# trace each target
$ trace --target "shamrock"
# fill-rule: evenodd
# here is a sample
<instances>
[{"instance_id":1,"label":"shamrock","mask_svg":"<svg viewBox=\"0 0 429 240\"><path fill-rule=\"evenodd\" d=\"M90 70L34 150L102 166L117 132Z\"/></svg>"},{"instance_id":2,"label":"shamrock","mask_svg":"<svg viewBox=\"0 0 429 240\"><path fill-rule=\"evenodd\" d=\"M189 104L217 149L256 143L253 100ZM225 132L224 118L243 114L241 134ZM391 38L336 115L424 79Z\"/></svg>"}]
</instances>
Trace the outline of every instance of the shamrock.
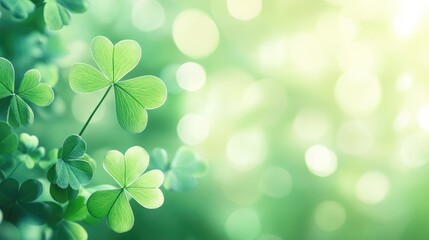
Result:
<instances>
[{"instance_id":1,"label":"shamrock","mask_svg":"<svg viewBox=\"0 0 429 240\"><path fill-rule=\"evenodd\" d=\"M180 147L177 151L173 159L169 161L167 153L165 149L157 148L153 150L152 155L153 160L150 168L155 168L159 169L163 171L165 175L165 180L163 185L167 190L174 191L184 191L189 190L195 187L197 183L195 178L203 176L208 170L208 166L205 161L201 161L194 152L190 149L186 147Z\"/></svg>"},{"instance_id":2,"label":"shamrock","mask_svg":"<svg viewBox=\"0 0 429 240\"><path fill-rule=\"evenodd\" d=\"M69 25L71 16L69 12L78 13L82 13L87 11L89 7L89 0L45 0L46 3L44 7L44 19L48 27L52 30L57 30L61 29L65 25Z\"/></svg>"},{"instance_id":3,"label":"shamrock","mask_svg":"<svg viewBox=\"0 0 429 240\"><path fill-rule=\"evenodd\" d=\"M30 0L0 0L0 5L5 9L10 12L13 17L20 20L26 19L30 13L31 14L34 11L35 7L34 3Z\"/></svg>"},{"instance_id":4,"label":"shamrock","mask_svg":"<svg viewBox=\"0 0 429 240\"><path fill-rule=\"evenodd\" d=\"M48 180L52 183L56 184L61 188L66 189L69 185L73 190L78 190L81 184L86 184L91 180L93 173L93 168L88 161L83 159L85 154L86 148L86 143L80 136L76 135L69 135L65 140L62 148L58 154L61 158L49 169L48 174Z\"/></svg>"},{"instance_id":5,"label":"shamrock","mask_svg":"<svg viewBox=\"0 0 429 240\"><path fill-rule=\"evenodd\" d=\"M4 122L0 122L0 154L5 154L14 152L17 148L19 143L17 134L12 131L10 126L6 123Z\"/></svg>"},{"instance_id":6,"label":"shamrock","mask_svg":"<svg viewBox=\"0 0 429 240\"><path fill-rule=\"evenodd\" d=\"M65 203L65 202L74 200L78 195L79 194L79 190L76 190L70 187L70 186L66 188L65 189L60 187L56 184L51 182L49 192L50 190L50 194L54 200L60 203Z\"/></svg>"},{"instance_id":7,"label":"shamrock","mask_svg":"<svg viewBox=\"0 0 429 240\"><path fill-rule=\"evenodd\" d=\"M126 74L136 67L141 57L141 48L137 42L130 40L124 40L113 45L111 41L105 37L99 36L93 40L91 47L92 55L96 63L101 71L87 64L77 64L72 67L69 77L69 82L72 90L78 93L90 93L108 87L105 97L112 87L114 88L116 104L116 112L118 121L121 127L126 130L135 133L143 132L147 124L147 114L146 109L154 109L159 107L165 102L167 94L165 85L160 79L154 76L143 76L124 81L120 81Z\"/></svg>"},{"instance_id":8,"label":"shamrock","mask_svg":"<svg viewBox=\"0 0 429 240\"><path fill-rule=\"evenodd\" d=\"M23 99L27 100L39 106L47 106L53 101L54 95L52 88L45 83L40 83L41 76L39 71L35 69L30 70L25 73L20 86L17 92L15 92L14 87L15 75L13 65L6 59L0 57L0 99L11 96L11 99L7 115L8 123L15 128L22 126L27 126L33 124L34 120L34 114L31 108Z\"/></svg>"},{"instance_id":9,"label":"shamrock","mask_svg":"<svg viewBox=\"0 0 429 240\"><path fill-rule=\"evenodd\" d=\"M162 172L158 170L152 170L142 175L142 173L146 170L149 163L149 155L144 149L138 146L134 146L126 151L125 156L120 152L113 150L107 153L103 164L104 168L115 180L119 184L121 188L117 189L97 191L90 196L87 203L88 210L91 215L97 218L102 218L107 217L107 223L112 230L119 233L127 231L131 229L134 223L134 217L127 195L134 199L142 206L149 209L154 209L160 207L164 201L164 197L162 191L158 188L161 186L164 177Z\"/></svg>"},{"instance_id":10,"label":"shamrock","mask_svg":"<svg viewBox=\"0 0 429 240\"><path fill-rule=\"evenodd\" d=\"M17 159L25 164L27 168L32 169L35 165L37 163L45 156L45 148L43 147L38 147L39 141L37 137L33 135L30 135L26 133L22 133L20 136L20 142L18 148L18 152L16 156Z\"/></svg>"},{"instance_id":11,"label":"shamrock","mask_svg":"<svg viewBox=\"0 0 429 240\"><path fill-rule=\"evenodd\" d=\"M64 220L60 222L59 223L55 229L54 234L54 238L52 239L58 239L77 240L84 240L88 239L88 235L86 231L82 226L77 223L70 221Z\"/></svg>"},{"instance_id":12,"label":"shamrock","mask_svg":"<svg viewBox=\"0 0 429 240\"><path fill-rule=\"evenodd\" d=\"M42 184L39 181L32 179L27 180L20 185L16 179L12 178L8 178L0 183L0 208L3 212L5 216L8 216L8 220L14 222L28 215L30 218L40 224L44 223L49 214L49 207L46 203L34 202L41 194L43 190Z\"/></svg>"}]
</instances>

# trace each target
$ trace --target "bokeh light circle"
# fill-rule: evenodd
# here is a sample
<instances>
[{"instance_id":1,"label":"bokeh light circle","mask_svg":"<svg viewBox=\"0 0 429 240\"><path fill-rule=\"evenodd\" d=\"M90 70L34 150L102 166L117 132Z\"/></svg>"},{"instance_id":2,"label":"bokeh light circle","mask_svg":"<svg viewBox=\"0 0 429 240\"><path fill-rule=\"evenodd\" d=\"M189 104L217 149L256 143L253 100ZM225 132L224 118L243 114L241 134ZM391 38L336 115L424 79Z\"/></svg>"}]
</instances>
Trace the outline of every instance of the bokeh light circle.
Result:
<instances>
[{"instance_id":1,"label":"bokeh light circle","mask_svg":"<svg viewBox=\"0 0 429 240\"><path fill-rule=\"evenodd\" d=\"M328 118L324 112L318 110L312 109L304 109L299 111L294 120L292 126L294 134L297 138L304 140L314 140L318 139L322 137L326 134L330 127L330 123Z\"/></svg>"},{"instance_id":2,"label":"bokeh light circle","mask_svg":"<svg viewBox=\"0 0 429 240\"><path fill-rule=\"evenodd\" d=\"M381 100L381 87L378 78L374 74L369 71L363 70L350 70L343 74L336 83L335 90L335 97L340 107L343 111L351 116L357 117L358 116L364 116L369 114L376 110Z\"/></svg>"},{"instance_id":3,"label":"bokeh light circle","mask_svg":"<svg viewBox=\"0 0 429 240\"><path fill-rule=\"evenodd\" d=\"M138 29L142 31L147 32L153 31L161 27L165 21L165 11L162 5L156 0L140 0L136 1L132 10L132 24Z\"/></svg>"},{"instance_id":4,"label":"bokeh light circle","mask_svg":"<svg viewBox=\"0 0 429 240\"><path fill-rule=\"evenodd\" d=\"M282 198L288 195L292 188L292 179L288 171L282 168L276 167L270 167L264 171L261 177L259 184L259 188L261 192L268 196L275 198Z\"/></svg>"},{"instance_id":5,"label":"bokeh light circle","mask_svg":"<svg viewBox=\"0 0 429 240\"><path fill-rule=\"evenodd\" d=\"M227 219L225 223L225 230L228 237L232 240L251 240L256 238L260 233L261 229L261 225L260 220L256 213L252 209L242 208L244 209L239 209L233 212Z\"/></svg>"},{"instance_id":6,"label":"bokeh light circle","mask_svg":"<svg viewBox=\"0 0 429 240\"><path fill-rule=\"evenodd\" d=\"M181 118L177 126L177 132L180 139L183 143L190 145L197 145L202 143L208 138L209 132L210 127L207 118L201 115L195 114L187 114Z\"/></svg>"},{"instance_id":7,"label":"bokeh light circle","mask_svg":"<svg viewBox=\"0 0 429 240\"><path fill-rule=\"evenodd\" d=\"M337 134L337 146L342 152L354 155L358 155L367 154L373 147L375 142L375 138L373 132L369 129L368 125L356 120L353 120L342 123L338 129Z\"/></svg>"},{"instance_id":8,"label":"bokeh light circle","mask_svg":"<svg viewBox=\"0 0 429 240\"><path fill-rule=\"evenodd\" d=\"M193 9L182 11L175 19L173 25L173 40L180 51L187 56L193 58L205 58L214 52L219 43L219 31L214 21L204 11Z\"/></svg>"},{"instance_id":9,"label":"bokeh light circle","mask_svg":"<svg viewBox=\"0 0 429 240\"><path fill-rule=\"evenodd\" d=\"M226 148L227 160L231 167L237 170L244 171L250 170L259 165L264 161L265 155L266 142L265 138L263 134L260 130L249 130L244 132L238 133L232 136L229 140Z\"/></svg>"},{"instance_id":10,"label":"bokeh light circle","mask_svg":"<svg viewBox=\"0 0 429 240\"><path fill-rule=\"evenodd\" d=\"M227 7L228 11L231 15L233 17L239 20L246 21L256 18L261 13L262 7L262 0L227 0Z\"/></svg>"},{"instance_id":11,"label":"bokeh light circle","mask_svg":"<svg viewBox=\"0 0 429 240\"><path fill-rule=\"evenodd\" d=\"M199 64L192 62L188 62L183 64L177 69L176 76L177 82L180 87L185 90L191 92L196 91L202 88L204 85L206 81L206 72L204 68Z\"/></svg>"},{"instance_id":12,"label":"bokeh light circle","mask_svg":"<svg viewBox=\"0 0 429 240\"><path fill-rule=\"evenodd\" d=\"M338 229L343 225L346 220L346 212L343 206L338 203L334 201L326 201L319 204L316 209L314 215L314 221L318 227L325 231L334 231Z\"/></svg>"},{"instance_id":13,"label":"bokeh light circle","mask_svg":"<svg viewBox=\"0 0 429 240\"><path fill-rule=\"evenodd\" d=\"M401 158L402 162L406 167L413 168L420 167L424 165L428 162L429 150L428 146L429 138L429 134L424 132L420 132L411 135L407 137L402 141L401 148Z\"/></svg>"},{"instance_id":14,"label":"bokeh light circle","mask_svg":"<svg viewBox=\"0 0 429 240\"><path fill-rule=\"evenodd\" d=\"M366 173L360 177L356 185L356 197L361 201L367 204L375 204L379 203L384 200L388 193L390 188L389 180L383 173L375 171L371 171Z\"/></svg>"},{"instance_id":15,"label":"bokeh light circle","mask_svg":"<svg viewBox=\"0 0 429 240\"><path fill-rule=\"evenodd\" d=\"M321 177L325 177L329 176L335 172L337 168L337 159L336 155L333 151L326 147L322 145L312 145L305 153L305 161L307 166L311 173L317 176Z\"/></svg>"}]
</instances>

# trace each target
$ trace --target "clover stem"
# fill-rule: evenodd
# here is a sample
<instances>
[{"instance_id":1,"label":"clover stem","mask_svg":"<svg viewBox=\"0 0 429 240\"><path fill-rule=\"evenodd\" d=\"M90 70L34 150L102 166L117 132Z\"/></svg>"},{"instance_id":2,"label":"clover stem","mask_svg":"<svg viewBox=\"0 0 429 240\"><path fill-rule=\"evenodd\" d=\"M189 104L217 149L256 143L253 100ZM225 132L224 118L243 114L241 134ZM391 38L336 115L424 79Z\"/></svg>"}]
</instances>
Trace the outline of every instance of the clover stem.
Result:
<instances>
[{"instance_id":1,"label":"clover stem","mask_svg":"<svg viewBox=\"0 0 429 240\"><path fill-rule=\"evenodd\" d=\"M100 106L102 102L103 102L113 85L110 85L106 92L105 93L102 98L93 111L86 122L79 134L79 136L82 136L83 133L93 117Z\"/></svg>"},{"instance_id":2,"label":"clover stem","mask_svg":"<svg viewBox=\"0 0 429 240\"><path fill-rule=\"evenodd\" d=\"M7 178L11 177L16 170L22 165L22 162L20 162L20 163L16 165L16 166L9 174Z\"/></svg>"}]
</instances>

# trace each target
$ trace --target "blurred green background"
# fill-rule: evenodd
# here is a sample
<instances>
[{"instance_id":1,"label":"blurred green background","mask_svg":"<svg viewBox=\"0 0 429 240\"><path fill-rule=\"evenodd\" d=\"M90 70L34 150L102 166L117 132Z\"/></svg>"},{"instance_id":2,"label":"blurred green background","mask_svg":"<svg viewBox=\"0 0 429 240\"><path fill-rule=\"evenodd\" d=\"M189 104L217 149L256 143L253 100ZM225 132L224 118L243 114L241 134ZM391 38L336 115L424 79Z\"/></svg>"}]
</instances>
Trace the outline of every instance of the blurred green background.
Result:
<instances>
[{"instance_id":1,"label":"blurred green background","mask_svg":"<svg viewBox=\"0 0 429 240\"><path fill-rule=\"evenodd\" d=\"M88 153L99 162L92 185L114 183L102 168L103 155L110 149L123 151L137 144L150 151L156 147L166 148L171 156L182 145L189 145L210 164L210 170L193 191L180 193L165 192L165 204L158 210L147 210L132 203L136 219L134 228L126 234L117 234L109 230L104 220L93 226L84 225L91 239L214 239L250 240L397 239L429 239L429 167L429 80L429 0L121 0L91 0L90 10L84 14L73 15L71 24L56 32L45 31L37 17L40 11L24 22L15 22L4 11L0 19L0 55L10 59L17 69L18 80L28 68L52 64L59 66L59 80L54 89L56 97L51 107L36 110L36 121L32 128L18 130L38 135L42 145L48 148L58 147L66 136L78 132L104 92L79 96L70 90L67 77L70 67L77 62L93 63L90 53L90 42L96 35L103 35L115 42L124 39L135 39L142 46L142 61L129 77L150 74L160 76L167 86L170 95L162 108L149 112L148 128L142 134L132 135L120 129L115 117L113 95L105 101L83 136L88 143ZM21 168L16 176L27 177L26 170ZM2 120L5 115L4 103L0 101Z\"/></svg>"}]
</instances>

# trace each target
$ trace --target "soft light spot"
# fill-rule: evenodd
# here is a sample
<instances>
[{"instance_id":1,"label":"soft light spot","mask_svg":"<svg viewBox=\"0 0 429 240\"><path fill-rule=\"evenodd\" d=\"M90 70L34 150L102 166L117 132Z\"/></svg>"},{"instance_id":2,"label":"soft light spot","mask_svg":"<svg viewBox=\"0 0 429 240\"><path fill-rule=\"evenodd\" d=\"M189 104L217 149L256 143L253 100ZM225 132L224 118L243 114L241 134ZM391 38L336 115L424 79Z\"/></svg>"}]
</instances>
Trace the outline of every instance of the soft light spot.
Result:
<instances>
[{"instance_id":1,"label":"soft light spot","mask_svg":"<svg viewBox=\"0 0 429 240\"><path fill-rule=\"evenodd\" d=\"M262 44L259 49L259 61L261 65L265 68L269 68L274 69L283 66L286 60L287 48L285 40L286 39L281 39L276 39L268 41Z\"/></svg>"},{"instance_id":2,"label":"soft light spot","mask_svg":"<svg viewBox=\"0 0 429 240\"><path fill-rule=\"evenodd\" d=\"M311 173L317 176L321 177L325 177L329 176L335 172L337 168L337 158L334 152L322 145L313 145L306 151L305 156L305 161L307 166Z\"/></svg>"},{"instance_id":3,"label":"soft light spot","mask_svg":"<svg viewBox=\"0 0 429 240\"><path fill-rule=\"evenodd\" d=\"M214 52L218 45L219 41L219 34L218 29L214 21L203 11L195 9L192 9L181 12L174 21L172 30L173 32L173 40L180 51L187 56L193 58L205 58Z\"/></svg>"},{"instance_id":4,"label":"soft light spot","mask_svg":"<svg viewBox=\"0 0 429 240\"><path fill-rule=\"evenodd\" d=\"M81 94L73 96L72 105L72 112L74 117L81 123L85 123L97 105L97 101L103 97L104 91L99 91L93 94ZM104 117L106 110L106 104L101 104L97 111L93 117L90 123L91 124L95 123L99 121Z\"/></svg>"},{"instance_id":5,"label":"soft light spot","mask_svg":"<svg viewBox=\"0 0 429 240\"><path fill-rule=\"evenodd\" d=\"M420 128L427 132L429 132L429 104L426 104L419 109L417 118Z\"/></svg>"},{"instance_id":6,"label":"soft light spot","mask_svg":"<svg viewBox=\"0 0 429 240\"><path fill-rule=\"evenodd\" d=\"M228 237L232 240L251 240L257 238L261 231L261 224L259 218L253 210L248 209L244 208L245 209L240 209L233 212L227 219L225 223L225 230Z\"/></svg>"},{"instance_id":7,"label":"soft light spot","mask_svg":"<svg viewBox=\"0 0 429 240\"><path fill-rule=\"evenodd\" d=\"M204 116L195 114L187 114L181 118L177 126L177 130L179 137L183 143L190 145L197 145L202 143L208 138L209 132L209 122Z\"/></svg>"},{"instance_id":8,"label":"soft light spot","mask_svg":"<svg viewBox=\"0 0 429 240\"><path fill-rule=\"evenodd\" d=\"M428 10L429 4L428 0L396 0L397 8L397 12L392 22L392 27L395 34L400 38L405 39L411 37L415 33L419 26L419 25L426 15Z\"/></svg>"},{"instance_id":9,"label":"soft light spot","mask_svg":"<svg viewBox=\"0 0 429 240\"><path fill-rule=\"evenodd\" d=\"M401 111L396 117L394 122L393 125L396 130L402 130L410 126L411 120L412 119L410 113L406 111Z\"/></svg>"},{"instance_id":10,"label":"soft light spot","mask_svg":"<svg viewBox=\"0 0 429 240\"><path fill-rule=\"evenodd\" d=\"M409 73L404 73L400 75L396 82L395 86L398 91L405 91L409 90L412 86L414 81L414 77Z\"/></svg>"},{"instance_id":11,"label":"soft light spot","mask_svg":"<svg viewBox=\"0 0 429 240\"><path fill-rule=\"evenodd\" d=\"M91 4L89 11L94 18L101 23L106 24L112 23L112 22L116 20L118 15L122 11L118 11L118 7L116 6L115 5L117 0L91 0L90 4Z\"/></svg>"},{"instance_id":12,"label":"soft light spot","mask_svg":"<svg viewBox=\"0 0 429 240\"><path fill-rule=\"evenodd\" d=\"M230 138L227 144L226 150L227 156L228 161L232 168L242 171L246 171L252 169L257 166L261 164L264 160L265 156L266 141L262 131L258 130L250 130L236 134Z\"/></svg>"},{"instance_id":13,"label":"soft light spot","mask_svg":"<svg viewBox=\"0 0 429 240\"><path fill-rule=\"evenodd\" d=\"M174 64L170 64L163 68L160 74L160 78L162 79L165 84L169 94L172 93L176 94L179 93L183 92L183 90L179 87L176 76L177 71L181 65L172 63Z\"/></svg>"},{"instance_id":14,"label":"soft light spot","mask_svg":"<svg viewBox=\"0 0 429 240\"><path fill-rule=\"evenodd\" d=\"M375 204L379 203L384 200L387 195L389 191L390 186L388 178L382 173L376 171L366 172L363 176L362 175L359 179L356 186L356 197L361 201L367 204Z\"/></svg>"},{"instance_id":15,"label":"soft light spot","mask_svg":"<svg viewBox=\"0 0 429 240\"><path fill-rule=\"evenodd\" d=\"M132 24L138 29L142 31L147 32L153 31L157 29L162 26L165 20L165 12L163 7L158 1L154 0L140 0L136 1L132 10Z\"/></svg>"},{"instance_id":16,"label":"soft light spot","mask_svg":"<svg viewBox=\"0 0 429 240\"><path fill-rule=\"evenodd\" d=\"M227 7L228 11L231 15L233 17L239 20L246 21L253 19L260 15L262 8L262 0L227 0Z\"/></svg>"},{"instance_id":17,"label":"soft light spot","mask_svg":"<svg viewBox=\"0 0 429 240\"><path fill-rule=\"evenodd\" d=\"M329 12L322 15L317 23L317 32L320 37L325 41L330 44L337 45L349 43L356 37L359 31L359 28L356 22L352 19L346 16L335 11L336 12Z\"/></svg>"},{"instance_id":18,"label":"soft light spot","mask_svg":"<svg viewBox=\"0 0 429 240\"><path fill-rule=\"evenodd\" d=\"M292 37L289 47L289 51L292 65L299 73L309 77L320 76L328 67L330 62L326 52L326 48L322 45L318 36L312 33L299 33Z\"/></svg>"},{"instance_id":19,"label":"soft light spot","mask_svg":"<svg viewBox=\"0 0 429 240\"><path fill-rule=\"evenodd\" d=\"M374 67L376 63L376 54L372 48L367 45L363 43L350 43L345 45L340 48L337 56L337 60L339 65L343 71L347 71L351 69L363 69L368 70Z\"/></svg>"},{"instance_id":20,"label":"soft light spot","mask_svg":"<svg viewBox=\"0 0 429 240\"><path fill-rule=\"evenodd\" d=\"M288 171L282 168L276 167L270 167L264 171L262 175L260 180L259 187L260 191L268 196L275 198L282 198L288 195L292 188L292 179Z\"/></svg>"},{"instance_id":21,"label":"soft light spot","mask_svg":"<svg viewBox=\"0 0 429 240\"><path fill-rule=\"evenodd\" d=\"M325 231L334 231L338 229L343 225L346 220L346 212L343 206L338 203L334 201L326 201L319 204L316 209L314 215L314 221L318 227Z\"/></svg>"},{"instance_id":22,"label":"soft light spot","mask_svg":"<svg viewBox=\"0 0 429 240\"><path fill-rule=\"evenodd\" d=\"M401 145L401 158L404 165L411 168L421 167L427 163L429 154L429 150L428 146L429 140L429 134L422 132L420 132L407 137L404 139Z\"/></svg>"},{"instance_id":23,"label":"soft light spot","mask_svg":"<svg viewBox=\"0 0 429 240\"><path fill-rule=\"evenodd\" d=\"M357 121L349 121L340 125L340 126L337 132L337 145L342 152L354 155L366 154L373 148L375 139L374 140L374 135L367 125L361 122Z\"/></svg>"},{"instance_id":24,"label":"soft light spot","mask_svg":"<svg viewBox=\"0 0 429 240\"><path fill-rule=\"evenodd\" d=\"M355 117L369 115L376 110L381 100L381 87L378 78L371 72L364 70L352 70L343 74L337 82L335 88L335 95L337 102L343 111L351 116Z\"/></svg>"},{"instance_id":25,"label":"soft light spot","mask_svg":"<svg viewBox=\"0 0 429 240\"><path fill-rule=\"evenodd\" d=\"M196 63L192 62L187 62L182 65L177 69L176 76L178 84L184 90L192 92L200 89L204 86L206 79L206 72L204 68L200 65Z\"/></svg>"},{"instance_id":26,"label":"soft light spot","mask_svg":"<svg viewBox=\"0 0 429 240\"><path fill-rule=\"evenodd\" d=\"M296 136L297 137L303 140L315 140L319 139L325 135L329 128L330 123L328 118L324 112L318 110L312 109L303 109L297 114L294 120L293 125L293 131Z\"/></svg>"}]
</instances>

